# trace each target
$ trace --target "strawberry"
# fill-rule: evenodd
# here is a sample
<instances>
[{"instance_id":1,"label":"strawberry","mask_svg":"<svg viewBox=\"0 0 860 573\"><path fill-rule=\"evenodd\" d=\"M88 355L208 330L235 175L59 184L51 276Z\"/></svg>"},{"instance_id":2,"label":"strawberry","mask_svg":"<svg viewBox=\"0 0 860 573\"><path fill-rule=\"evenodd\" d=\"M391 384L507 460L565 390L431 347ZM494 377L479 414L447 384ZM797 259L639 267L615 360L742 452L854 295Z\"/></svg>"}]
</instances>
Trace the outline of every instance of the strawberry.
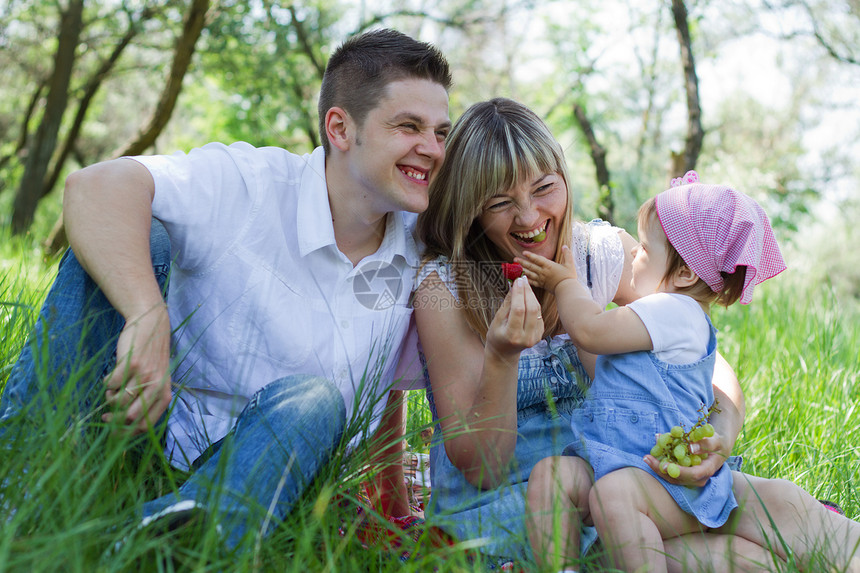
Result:
<instances>
[{"instance_id":1,"label":"strawberry","mask_svg":"<svg viewBox=\"0 0 860 573\"><path fill-rule=\"evenodd\" d=\"M522 276L523 274L523 270L522 266L518 263L501 263L503 275L508 281L512 281Z\"/></svg>"}]
</instances>

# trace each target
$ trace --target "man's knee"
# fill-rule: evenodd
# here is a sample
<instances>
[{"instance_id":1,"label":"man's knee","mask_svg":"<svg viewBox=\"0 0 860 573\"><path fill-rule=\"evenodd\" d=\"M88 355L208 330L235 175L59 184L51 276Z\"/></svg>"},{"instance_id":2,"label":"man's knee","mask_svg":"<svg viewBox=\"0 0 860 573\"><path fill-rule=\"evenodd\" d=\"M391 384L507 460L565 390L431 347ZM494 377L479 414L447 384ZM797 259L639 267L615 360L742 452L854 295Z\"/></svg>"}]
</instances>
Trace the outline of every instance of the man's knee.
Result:
<instances>
[{"instance_id":1,"label":"man's knee","mask_svg":"<svg viewBox=\"0 0 860 573\"><path fill-rule=\"evenodd\" d=\"M257 404L257 408L268 408L275 411L282 410L289 410L291 416L319 416L326 420L335 417L345 418L346 413L343 396L336 386L328 379L313 375L300 374L285 377L274 381L268 384L261 390Z\"/></svg>"}]
</instances>

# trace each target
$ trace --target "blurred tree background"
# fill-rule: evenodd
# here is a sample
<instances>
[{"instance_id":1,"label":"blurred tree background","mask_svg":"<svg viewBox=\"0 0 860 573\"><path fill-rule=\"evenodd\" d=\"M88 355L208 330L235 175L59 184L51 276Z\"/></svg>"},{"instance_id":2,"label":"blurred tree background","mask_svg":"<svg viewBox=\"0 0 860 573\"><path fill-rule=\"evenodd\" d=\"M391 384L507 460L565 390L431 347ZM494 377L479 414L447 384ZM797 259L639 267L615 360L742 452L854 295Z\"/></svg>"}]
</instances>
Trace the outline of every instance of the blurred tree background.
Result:
<instances>
[{"instance_id":1,"label":"blurred tree background","mask_svg":"<svg viewBox=\"0 0 860 573\"><path fill-rule=\"evenodd\" d=\"M450 98L453 120L472 102L503 95L525 102L546 119L567 152L581 218L599 216L631 229L638 203L666 187L669 179L695 166L704 181L728 181L761 200L779 228L792 271L804 280L829 280L844 301L860 301L860 276L850 244L860 237L854 221L860 209L860 97L860 0L296 0L1 0L0 5L0 226L38 242L50 253L63 248L61 198L64 176L82 166L121 155L186 150L212 140L282 146L303 154L318 145L316 96L328 53L349 35L375 27L392 27L441 47L453 65L455 85Z\"/></svg>"}]
</instances>

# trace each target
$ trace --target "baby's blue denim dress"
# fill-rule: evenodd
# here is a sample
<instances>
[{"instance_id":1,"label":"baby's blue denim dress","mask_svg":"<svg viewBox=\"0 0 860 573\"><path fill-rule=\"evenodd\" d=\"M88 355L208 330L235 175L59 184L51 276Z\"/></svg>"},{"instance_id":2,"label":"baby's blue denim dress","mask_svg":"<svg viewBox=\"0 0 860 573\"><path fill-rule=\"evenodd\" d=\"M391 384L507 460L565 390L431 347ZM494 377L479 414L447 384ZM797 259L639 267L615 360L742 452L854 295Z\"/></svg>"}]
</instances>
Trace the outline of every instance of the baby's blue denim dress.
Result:
<instances>
[{"instance_id":1,"label":"baby's blue denim dress","mask_svg":"<svg viewBox=\"0 0 860 573\"><path fill-rule=\"evenodd\" d=\"M698 411L703 405L710 406L714 400L712 381L716 351L716 329L710 324L711 331L706 356L696 362L678 365L662 362L651 352L638 352L598 357L594 382L590 390L588 399L572 415L574 439L565 452L586 459L593 467L596 479L623 467L638 467L656 477L684 511L693 515L706 527L722 526L737 504L732 491L733 477L730 469L725 463L703 488L692 488L671 484L660 478L642 459L654 446L655 434L668 432L674 424L690 429L699 417Z\"/></svg>"}]
</instances>

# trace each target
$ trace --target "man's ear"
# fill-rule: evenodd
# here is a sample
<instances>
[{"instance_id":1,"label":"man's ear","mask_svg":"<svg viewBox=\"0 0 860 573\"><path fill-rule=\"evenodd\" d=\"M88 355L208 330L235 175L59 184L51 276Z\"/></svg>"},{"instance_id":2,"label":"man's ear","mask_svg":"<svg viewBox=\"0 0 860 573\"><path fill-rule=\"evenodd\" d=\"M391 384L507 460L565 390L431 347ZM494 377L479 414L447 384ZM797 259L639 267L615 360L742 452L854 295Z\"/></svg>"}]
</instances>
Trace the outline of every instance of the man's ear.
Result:
<instances>
[{"instance_id":1,"label":"man's ear","mask_svg":"<svg viewBox=\"0 0 860 573\"><path fill-rule=\"evenodd\" d=\"M698 275L688 266L686 264L681 266L681 268L677 270L673 277L672 282L676 288L684 288L694 286L699 279Z\"/></svg>"},{"instance_id":2,"label":"man's ear","mask_svg":"<svg viewBox=\"0 0 860 573\"><path fill-rule=\"evenodd\" d=\"M325 119L325 124L326 134L330 144L334 147L343 152L348 150L354 135L354 123L351 117L343 108L337 107L332 107L326 112Z\"/></svg>"}]
</instances>

